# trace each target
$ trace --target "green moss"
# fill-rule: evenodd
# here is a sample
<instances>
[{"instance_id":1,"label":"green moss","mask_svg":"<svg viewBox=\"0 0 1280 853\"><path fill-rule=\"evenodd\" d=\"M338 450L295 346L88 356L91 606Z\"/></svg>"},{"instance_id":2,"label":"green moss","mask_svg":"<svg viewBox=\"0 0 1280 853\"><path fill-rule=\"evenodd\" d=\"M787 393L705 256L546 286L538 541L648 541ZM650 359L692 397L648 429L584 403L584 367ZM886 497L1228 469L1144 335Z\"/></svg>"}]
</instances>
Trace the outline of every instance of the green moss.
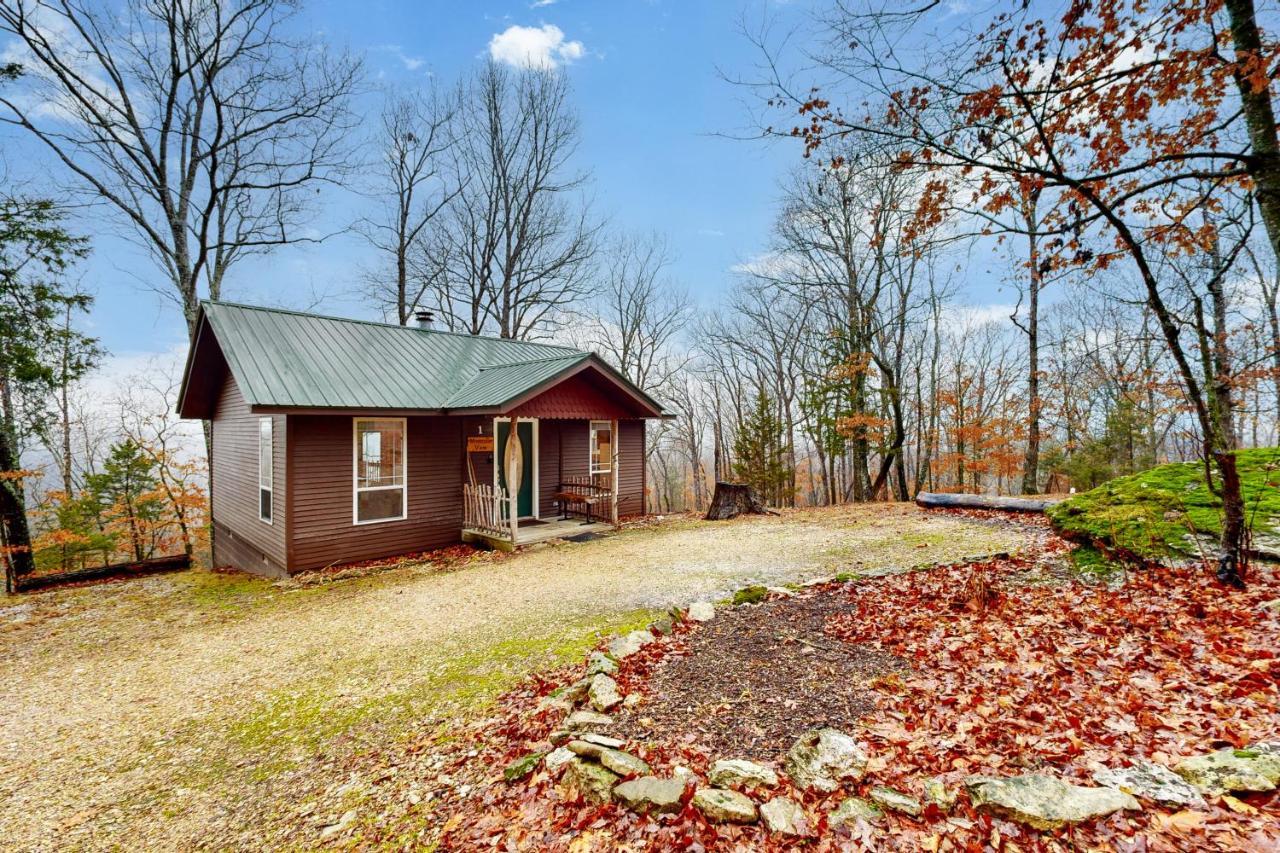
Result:
<instances>
[{"instance_id":1,"label":"green moss","mask_svg":"<svg viewBox=\"0 0 1280 853\"><path fill-rule=\"evenodd\" d=\"M1106 581L1111 580L1124 572L1125 568L1123 564L1110 559L1096 548L1090 545L1081 545L1069 552L1069 558L1072 568L1079 574L1088 578Z\"/></svg>"},{"instance_id":2,"label":"green moss","mask_svg":"<svg viewBox=\"0 0 1280 853\"><path fill-rule=\"evenodd\" d=\"M1219 537L1221 533L1221 500L1208 489L1204 477L1204 466L1198 463L1171 463L1135 475L1114 479L1095 489L1073 496L1047 511L1055 527L1070 537L1102 543L1108 547L1146 559L1198 556L1195 536ZM1280 534L1280 448L1238 451L1236 455L1246 506L1246 519L1254 531L1271 535Z\"/></svg>"},{"instance_id":3,"label":"green moss","mask_svg":"<svg viewBox=\"0 0 1280 853\"><path fill-rule=\"evenodd\" d=\"M763 586L757 585L752 585L738 590L734 595L732 601L733 605L753 604L762 601L767 597L768 593L767 589Z\"/></svg>"}]
</instances>

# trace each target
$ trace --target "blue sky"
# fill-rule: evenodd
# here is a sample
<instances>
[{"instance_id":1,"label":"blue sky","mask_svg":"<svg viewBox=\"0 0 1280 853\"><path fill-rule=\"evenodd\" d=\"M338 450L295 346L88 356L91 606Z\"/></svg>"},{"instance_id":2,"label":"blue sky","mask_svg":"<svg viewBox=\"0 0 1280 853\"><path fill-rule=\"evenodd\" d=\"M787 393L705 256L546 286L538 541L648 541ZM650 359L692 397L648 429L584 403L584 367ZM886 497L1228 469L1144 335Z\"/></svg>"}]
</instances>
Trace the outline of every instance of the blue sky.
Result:
<instances>
[{"instance_id":1,"label":"blue sky","mask_svg":"<svg viewBox=\"0 0 1280 853\"><path fill-rule=\"evenodd\" d=\"M533 35L554 41L555 31L510 31L510 27L557 28L562 37L551 49L571 78L583 129L577 165L593 175L590 189L596 211L620 229L664 233L677 259L672 274L709 307L733 280L732 266L765 250L780 176L800 161L799 144L736 141L722 136L747 128L746 92L723 81L717 69L745 74L760 57L737 29L743 14L757 21L764 7L756 0L576 0L505 2L425 2L315 0L304 7L301 24L323 33L327 41L363 55L372 81L390 88L422 86L432 74L446 85L485 59L494 36L507 33L503 46ZM104 231L102 220L84 225L94 235L93 256L80 268L84 285L98 296L89 324L108 350L116 354L172 351L185 345L185 330L175 303L161 295L170 287L142 252ZM317 247L293 247L235 267L224 287L224 299L293 306L310 305L316 293L327 294L318 309L350 316L375 316L360 294L359 272L370 251L356 236L339 236ZM352 193L327 193L317 224L326 229L351 222L367 202ZM1 137L11 169L20 165L37 187L47 165L25 139ZM806 2L770 4L782 24L808 14ZM372 95L361 106L376 116L377 98Z\"/></svg>"}]
</instances>

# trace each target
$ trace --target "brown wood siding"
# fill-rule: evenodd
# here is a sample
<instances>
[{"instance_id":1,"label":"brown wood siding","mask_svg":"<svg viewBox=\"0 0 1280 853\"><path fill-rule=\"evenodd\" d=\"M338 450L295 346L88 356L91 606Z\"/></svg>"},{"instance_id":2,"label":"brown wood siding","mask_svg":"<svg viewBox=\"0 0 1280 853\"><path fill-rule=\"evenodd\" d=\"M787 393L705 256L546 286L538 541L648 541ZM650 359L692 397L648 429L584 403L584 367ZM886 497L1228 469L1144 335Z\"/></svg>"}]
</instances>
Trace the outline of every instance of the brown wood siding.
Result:
<instances>
[{"instance_id":1,"label":"brown wood siding","mask_svg":"<svg viewBox=\"0 0 1280 853\"><path fill-rule=\"evenodd\" d=\"M447 546L459 541L462 524L461 491L463 480L463 419L444 417L408 417L407 446L408 517L404 520L358 525L353 522L353 421L352 417L295 415L289 418L293 476L290 572L296 572L342 563L374 559Z\"/></svg>"},{"instance_id":2,"label":"brown wood siding","mask_svg":"<svg viewBox=\"0 0 1280 853\"><path fill-rule=\"evenodd\" d=\"M645 422L641 420L627 420L619 422L618 516L638 515L644 513L644 466Z\"/></svg>"},{"instance_id":3,"label":"brown wood siding","mask_svg":"<svg viewBox=\"0 0 1280 853\"><path fill-rule=\"evenodd\" d=\"M561 420L540 420L538 424L539 446L539 509L541 517L550 517L557 511L554 495L558 489L561 477L560 458Z\"/></svg>"},{"instance_id":4,"label":"brown wood siding","mask_svg":"<svg viewBox=\"0 0 1280 853\"><path fill-rule=\"evenodd\" d=\"M281 574L288 564L286 544L287 512L287 418L283 415L273 416L273 521L269 524L259 519L258 484L258 444L259 416L251 412L233 377L228 373L222 384L212 422L211 491L211 512L214 523L213 558L215 566L230 566L246 571L271 575Z\"/></svg>"}]
</instances>

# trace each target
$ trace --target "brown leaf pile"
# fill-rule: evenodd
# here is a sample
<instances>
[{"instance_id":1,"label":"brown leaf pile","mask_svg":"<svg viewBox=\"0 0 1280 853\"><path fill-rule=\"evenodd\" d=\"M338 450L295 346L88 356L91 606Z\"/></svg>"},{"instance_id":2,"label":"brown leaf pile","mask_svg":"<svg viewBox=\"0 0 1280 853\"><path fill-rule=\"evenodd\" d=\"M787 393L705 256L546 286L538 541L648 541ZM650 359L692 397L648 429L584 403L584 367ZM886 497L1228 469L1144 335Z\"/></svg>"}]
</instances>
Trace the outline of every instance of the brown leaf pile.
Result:
<instances>
[{"instance_id":1,"label":"brown leaf pile","mask_svg":"<svg viewBox=\"0 0 1280 853\"><path fill-rule=\"evenodd\" d=\"M823 799L782 788L778 791L801 799L817 821L808 849L993 850L1271 850L1280 849L1280 798L1273 794L1215 800L1207 812L1179 811L1144 802L1144 811L1118 814L1091 824L1045 833L975 812L964 797L949 816L931 805L918 820L892 813L878 826L830 832L823 817L844 797L881 783L920 796L925 781L938 775L955 785L974 772L1008 776L1038 770L1086 784L1096 766L1122 766L1138 756L1171 765L1181 758L1229 745L1280 739L1280 619L1259 605L1280 595L1275 571L1257 572L1247 592L1229 592L1192 569L1157 569L1135 573L1122 588L1044 580L1044 553L823 587L769 608L769 617L785 631L790 607L799 615L817 597L838 597L842 607L823 606L828 641L849 643L906 660L909 670L871 680L876 709L850 730L873 755L872 771L861 785ZM688 805L679 815L646 819L615 806L589 806L558 789L553 778L541 771L519 785L489 784L457 804L441 838L441 849L636 850L781 850L795 847L758 827L713 826ZM493 782L504 763L544 744L560 715L530 710L555 685L542 681L511 695L502 717L486 726L475 765ZM680 763L704 774L711 756L694 732L666 731L634 750L662 774ZM651 646L626 662L618 678L628 692L645 689L645 681L663 655L689 647L679 628L676 638ZM1048 540L1049 557L1066 549L1061 540Z\"/></svg>"}]
</instances>

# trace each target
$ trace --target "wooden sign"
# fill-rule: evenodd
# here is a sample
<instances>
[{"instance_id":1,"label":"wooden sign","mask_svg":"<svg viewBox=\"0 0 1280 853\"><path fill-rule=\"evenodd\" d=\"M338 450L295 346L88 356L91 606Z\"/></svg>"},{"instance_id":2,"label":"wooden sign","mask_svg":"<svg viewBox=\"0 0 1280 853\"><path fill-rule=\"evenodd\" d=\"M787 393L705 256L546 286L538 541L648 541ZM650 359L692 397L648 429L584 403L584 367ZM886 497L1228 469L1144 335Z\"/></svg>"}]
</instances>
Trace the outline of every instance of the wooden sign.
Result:
<instances>
[{"instance_id":1,"label":"wooden sign","mask_svg":"<svg viewBox=\"0 0 1280 853\"><path fill-rule=\"evenodd\" d=\"M478 436L468 436L467 441L467 452L493 452L494 448L494 436L476 435Z\"/></svg>"}]
</instances>

